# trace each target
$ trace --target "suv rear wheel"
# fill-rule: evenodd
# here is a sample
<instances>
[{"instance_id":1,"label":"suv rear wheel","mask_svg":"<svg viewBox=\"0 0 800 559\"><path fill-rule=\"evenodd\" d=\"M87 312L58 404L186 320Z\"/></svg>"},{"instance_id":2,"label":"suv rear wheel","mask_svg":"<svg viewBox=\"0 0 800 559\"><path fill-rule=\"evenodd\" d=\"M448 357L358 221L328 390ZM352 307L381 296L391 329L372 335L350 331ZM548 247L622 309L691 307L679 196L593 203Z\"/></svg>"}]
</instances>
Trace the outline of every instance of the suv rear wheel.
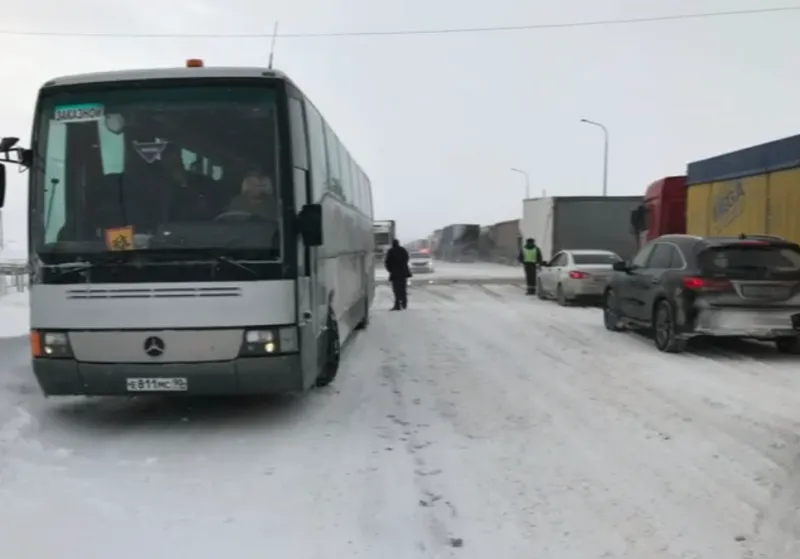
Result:
<instances>
[{"instance_id":1,"label":"suv rear wheel","mask_svg":"<svg viewBox=\"0 0 800 559\"><path fill-rule=\"evenodd\" d=\"M679 338L676 332L673 309L669 302L665 300L661 300L657 305L654 311L653 324L653 334L656 347L661 351L671 353L679 353L685 350L686 340Z\"/></svg>"}]
</instances>

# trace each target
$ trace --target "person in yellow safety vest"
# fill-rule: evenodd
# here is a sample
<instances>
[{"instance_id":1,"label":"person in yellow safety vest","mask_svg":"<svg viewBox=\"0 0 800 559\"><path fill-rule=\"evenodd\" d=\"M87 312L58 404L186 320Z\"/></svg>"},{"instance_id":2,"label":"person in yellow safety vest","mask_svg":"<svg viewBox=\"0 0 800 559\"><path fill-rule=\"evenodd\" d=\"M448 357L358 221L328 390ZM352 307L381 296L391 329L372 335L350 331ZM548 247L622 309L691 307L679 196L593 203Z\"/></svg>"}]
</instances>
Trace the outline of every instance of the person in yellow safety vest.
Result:
<instances>
[{"instance_id":1,"label":"person in yellow safety vest","mask_svg":"<svg viewBox=\"0 0 800 559\"><path fill-rule=\"evenodd\" d=\"M520 251L519 257L519 261L523 264L526 282L527 291L527 295L535 295L536 293L538 268L543 262L541 251L533 238L528 238Z\"/></svg>"}]
</instances>

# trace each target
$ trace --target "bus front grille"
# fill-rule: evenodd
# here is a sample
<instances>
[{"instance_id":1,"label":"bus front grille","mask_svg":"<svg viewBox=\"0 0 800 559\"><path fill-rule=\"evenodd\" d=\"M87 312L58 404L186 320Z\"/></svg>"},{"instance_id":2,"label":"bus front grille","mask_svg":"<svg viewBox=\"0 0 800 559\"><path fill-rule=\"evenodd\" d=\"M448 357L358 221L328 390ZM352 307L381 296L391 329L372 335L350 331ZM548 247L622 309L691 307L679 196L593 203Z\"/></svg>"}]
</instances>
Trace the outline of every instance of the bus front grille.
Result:
<instances>
[{"instance_id":1,"label":"bus front grille","mask_svg":"<svg viewBox=\"0 0 800 559\"><path fill-rule=\"evenodd\" d=\"M147 288L95 288L87 286L76 289L71 289L66 292L67 299L150 299L197 298L229 298L242 296L241 288L235 287L201 287L175 288L171 287Z\"/></svg>"}]
</instances>

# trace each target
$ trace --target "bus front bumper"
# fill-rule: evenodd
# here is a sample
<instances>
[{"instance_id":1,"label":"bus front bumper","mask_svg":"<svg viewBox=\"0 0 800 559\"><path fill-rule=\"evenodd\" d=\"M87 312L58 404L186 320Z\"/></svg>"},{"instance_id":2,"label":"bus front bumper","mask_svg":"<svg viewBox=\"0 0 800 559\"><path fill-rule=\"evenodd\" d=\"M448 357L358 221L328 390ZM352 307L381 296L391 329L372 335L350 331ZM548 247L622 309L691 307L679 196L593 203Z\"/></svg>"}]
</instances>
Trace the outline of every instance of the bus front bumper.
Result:
<instances>
[{"instance_id":1,"label":"bus front bumper","mask_svg":"<svg viewBox=\"0 0 800 559\"><path fill-rule=\"evenodd\" d=\"M86 395L97 396L128 396L161 394L216 395L224 396L230 395L279 394L299 392L305 390L300 355L238 358L232 361L216 362L147 364L129 363L116 364L79 362L71 359L33 359L34 373L43 392L48 396Z\"/></svg>"}]
</instances>

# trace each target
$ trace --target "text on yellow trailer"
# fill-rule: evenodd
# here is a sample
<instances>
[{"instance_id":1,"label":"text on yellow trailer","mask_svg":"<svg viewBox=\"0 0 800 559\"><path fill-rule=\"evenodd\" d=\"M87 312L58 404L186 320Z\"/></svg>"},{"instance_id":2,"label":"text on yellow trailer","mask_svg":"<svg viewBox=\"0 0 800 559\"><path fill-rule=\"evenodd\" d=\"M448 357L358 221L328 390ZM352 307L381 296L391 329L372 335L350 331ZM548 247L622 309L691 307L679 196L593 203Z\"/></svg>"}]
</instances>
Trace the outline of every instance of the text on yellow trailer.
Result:
<instances>
[{"instance_id":1,"label":"text on yellow trailer","mask_svg":"<svg viewBox=\"0 0 800 559\"><path fill-rule=\"evenodd\" d=\"M687 172L687 234L707 236L730 236L762 234L779 236L800 244L800 159L800 134L688 164Z\"/></svg>"}]
</instances>

